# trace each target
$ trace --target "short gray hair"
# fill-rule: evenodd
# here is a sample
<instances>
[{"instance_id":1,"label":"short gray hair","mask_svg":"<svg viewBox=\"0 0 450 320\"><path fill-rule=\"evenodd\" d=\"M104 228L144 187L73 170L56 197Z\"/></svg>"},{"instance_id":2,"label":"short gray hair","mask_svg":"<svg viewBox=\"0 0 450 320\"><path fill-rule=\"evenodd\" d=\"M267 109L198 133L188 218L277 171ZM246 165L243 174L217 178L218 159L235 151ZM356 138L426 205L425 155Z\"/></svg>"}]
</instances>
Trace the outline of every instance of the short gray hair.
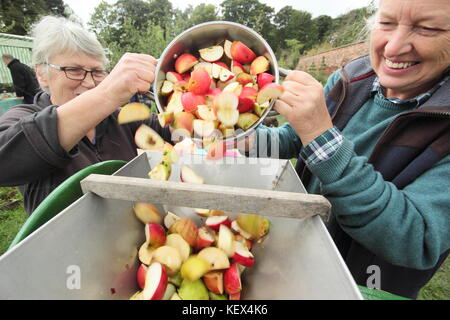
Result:
<instances>
[{"instance_id":1,"label":"short gray hair","mask_svg":"<svg viewBox=\"0 0 450 320\"><path fill-rule=\"evenodd\" d=\"M63 17L45 16L34 26L32 31L33 43L32 62L34 66L41 64L49 63L50 58L61 53L71 53L82 52L95 58L102 62L106 66L108 63L104 49L93 33L88 32L79 24Z\"/></svg>"}]
</instances>

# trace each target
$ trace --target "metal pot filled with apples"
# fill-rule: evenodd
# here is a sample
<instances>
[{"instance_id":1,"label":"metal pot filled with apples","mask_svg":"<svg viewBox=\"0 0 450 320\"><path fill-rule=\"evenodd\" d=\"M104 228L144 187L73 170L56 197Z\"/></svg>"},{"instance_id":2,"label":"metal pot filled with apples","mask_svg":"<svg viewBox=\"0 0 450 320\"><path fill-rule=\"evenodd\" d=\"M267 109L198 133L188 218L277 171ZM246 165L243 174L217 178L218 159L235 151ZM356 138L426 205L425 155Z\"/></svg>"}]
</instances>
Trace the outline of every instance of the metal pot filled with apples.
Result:
<instances>
[{"instance_id":1,"label":"metal pot filled with apples","mask_svg":"<svg viewBox=\"0 0 450 320\"><path fill-rule=\"evenodd\" d=\"M227 142L239 139L249 134L261 123L270 112L275 101L284 90L278 83L279 77L285 75L286 71L278 67L274 53L266 41L255 31L240 24L224 21L214 21L197 25L178 35L166 48L159 59L156 69L156 78L153 86L154 100L159 113L158 117L162 126L170 125L174 129L191 137L195 140L202 140L204 145L206 140L219 137Z\"/></svg>"}]
</instances>

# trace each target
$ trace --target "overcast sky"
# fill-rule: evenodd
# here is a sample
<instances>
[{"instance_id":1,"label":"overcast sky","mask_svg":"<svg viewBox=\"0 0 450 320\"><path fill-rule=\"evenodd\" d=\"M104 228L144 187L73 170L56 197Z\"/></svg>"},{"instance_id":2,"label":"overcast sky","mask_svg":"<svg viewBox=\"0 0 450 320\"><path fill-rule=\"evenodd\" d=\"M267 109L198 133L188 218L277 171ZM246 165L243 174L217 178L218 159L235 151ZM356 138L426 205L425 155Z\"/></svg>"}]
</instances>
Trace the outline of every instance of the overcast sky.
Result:
<instances>
[{"instance_id":1,"label":"overcast sky","mask_svg":"<svg viewBox=\"0 0 450 320\"><path fill-rule=\"evenodd\" d=\"M313 18L323 14L329 15L334 18L353 9L367 6L372 0L276 0L258 0L262 3L264 3L274 8L276 12L285 6L291 6L296 9L306 11L312 14ZM70 6L78 16L82 19L85 24L89 21L91 15L96 7L102 0L64 0L64 2ZM173 6L184 10L188 5L192 5L194 7L202 3L213 4L218 7L224 0L170 0ZM114 3L118 0L105 0L109 3Z\"/></svg>"}]
</instances>

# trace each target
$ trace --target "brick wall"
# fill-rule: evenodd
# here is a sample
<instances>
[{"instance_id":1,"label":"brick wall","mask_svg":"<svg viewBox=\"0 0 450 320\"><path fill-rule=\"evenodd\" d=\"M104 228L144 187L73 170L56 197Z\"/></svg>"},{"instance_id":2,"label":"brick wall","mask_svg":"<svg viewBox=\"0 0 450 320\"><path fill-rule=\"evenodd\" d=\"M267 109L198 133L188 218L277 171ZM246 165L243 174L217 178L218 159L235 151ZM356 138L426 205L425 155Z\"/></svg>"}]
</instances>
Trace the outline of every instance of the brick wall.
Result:
<instances>
[{"instance_id":1,"label":"brick wall","mask_svg":"<svg viewBox=\"0 0 450 320\"><path fill-rule=\"evenodd\" d=\"M296 69L304 71L310 70L311 66L314 66L316 72L320 71L321 65L325 65L323 68L326 76L328 76L349 61L360 56L365 55L369 53L369 49L368 42L360 42L344 46L338 48L313 55L300 58Z\"/></svg>"}]
</instances>

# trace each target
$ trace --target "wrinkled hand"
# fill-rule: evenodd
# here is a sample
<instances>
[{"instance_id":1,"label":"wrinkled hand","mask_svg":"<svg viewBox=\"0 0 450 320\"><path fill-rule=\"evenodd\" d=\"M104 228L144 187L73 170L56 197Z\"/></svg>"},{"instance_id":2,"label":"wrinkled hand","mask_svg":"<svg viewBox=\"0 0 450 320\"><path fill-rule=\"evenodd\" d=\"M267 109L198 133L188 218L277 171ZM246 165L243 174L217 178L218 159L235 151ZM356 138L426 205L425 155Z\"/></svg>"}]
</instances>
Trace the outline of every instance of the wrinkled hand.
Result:
<instances>
[{"instance_id":1,"label":"wrinkled hand","mask_svg":"<svg viewBox=\"0 0 450 320\"><path fill-rule=\"evenodd\" d=\"M110 100L112 105L119 106L128 101L131 97L137 93L143 93L149 90L154 80L157 61L154 57L145 54L125 53L111 72L97 87L104 95L105 99Z\"/></svg>"},{"instance_id":2,"label":"wrinkled hand","mask_svg":"<svg viewBox=\"0 0 450 320\"><path fill-rule=\"evenodd\" d=\"M327 109L324 94L323 86L309 74L301 71L291 71L287 76L283 84L285 91L277 101L274 107L281 115L283 115L294 129L305 147L308 144L324 132L333 127L332 121Z\"/></svg>"}]
</instances>

